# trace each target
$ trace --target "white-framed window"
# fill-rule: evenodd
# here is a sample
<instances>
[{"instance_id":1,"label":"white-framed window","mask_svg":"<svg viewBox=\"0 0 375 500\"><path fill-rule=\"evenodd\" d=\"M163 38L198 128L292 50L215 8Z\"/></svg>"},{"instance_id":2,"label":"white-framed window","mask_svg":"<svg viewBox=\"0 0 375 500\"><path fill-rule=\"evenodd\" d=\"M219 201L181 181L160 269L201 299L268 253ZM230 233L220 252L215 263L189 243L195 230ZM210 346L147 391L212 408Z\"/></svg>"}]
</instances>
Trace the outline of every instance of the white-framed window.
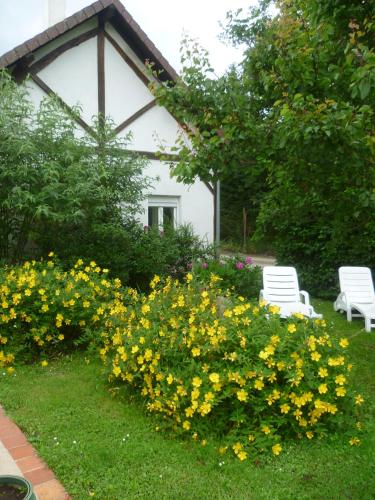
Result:
<instances>
[{"instance_id":1,"label":"white-framed window","mask_svg":"<svg viewBox=\"0 0 375 500\"><path fill-rule=\"evenodd\" d=\"M180 215L180 198L171 196L149 196L148 201L148 226L155 226L163 229L167 226L177 227Z\"/></svg>"}]
</instances>

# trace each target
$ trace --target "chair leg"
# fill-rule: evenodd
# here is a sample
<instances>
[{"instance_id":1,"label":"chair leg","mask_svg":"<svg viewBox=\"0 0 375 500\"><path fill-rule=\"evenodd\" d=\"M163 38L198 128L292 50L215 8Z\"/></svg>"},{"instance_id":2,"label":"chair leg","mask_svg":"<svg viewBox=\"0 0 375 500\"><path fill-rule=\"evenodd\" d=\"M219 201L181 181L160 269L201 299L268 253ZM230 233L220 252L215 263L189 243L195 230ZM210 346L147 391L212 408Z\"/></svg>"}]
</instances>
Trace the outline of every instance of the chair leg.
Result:
<instances>
[{"instance_id":1,"label":"chair leg","mask_svg":"<svg viewBox=\"0 0 375 500\"><path fill-rule=\"evenodd\" d=\"M351 307L348 307L347 312L347 321L351 322L352 320L352 312Z\"/></svg>"},{"instance_id":2,"label":"chair leg","mask_svg":"<svg viewBox=\"0 0 375 500\"><path fill-rule=\"evenodd\" d=\"M365 331L367 332L371 332L371 318L366 316L365 319Z\"/></svg>"}]
</instances>

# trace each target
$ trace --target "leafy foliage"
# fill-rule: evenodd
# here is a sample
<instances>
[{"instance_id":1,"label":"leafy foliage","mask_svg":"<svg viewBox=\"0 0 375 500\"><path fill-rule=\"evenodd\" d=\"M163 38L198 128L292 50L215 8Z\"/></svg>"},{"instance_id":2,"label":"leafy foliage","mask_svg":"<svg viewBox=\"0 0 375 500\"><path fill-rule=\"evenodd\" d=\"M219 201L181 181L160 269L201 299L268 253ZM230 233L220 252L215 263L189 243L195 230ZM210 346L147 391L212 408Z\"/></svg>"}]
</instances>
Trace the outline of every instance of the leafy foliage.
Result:
<instances>
[{"instance_id":1,"label":"leafy foliage","mask_svg":"<svg viewBox=\"0 0 375 500\"><path fill-rule=\"evenodd\" d=\"M265 183L266 177L261 149L268 147L260 119L262 112L257 102L249 98L245 80L241 77L239 69L233 68L224 76L217 78L209 62L207 52L195 41L187 37L183 41L181 50L182 70L181 79L175 83L151 87L159 103L165 106L185 125L184 132L177 140L174 149L178 156L178 161L170 163L172 174L180 181L191 182L198 177L202 180L214 184L218 178L222 181L224 233L226 237L241 236L243 231L230 222L242 216L244 209L250 218L252 231L261 200L266 187Z\"/></svg>"},{"instance_id":2,"label":"leafy foliage","mask_svg":"<svg viewBox=\"0 0 375 500\"><path fill-rule=\"evenodd\" d=\"M205 289L188 274L186 286L168 278L163 284L156 275L151 284L152 291L146 298L130 291L132 299L125 314L115 315L107 321L108 330L103 334L104 346L101 350L101 355L107 367L109 380L117 384L125 384L145 400L148 411L160 416L175 432L184 434L205 445L211 436L222 441L220 452L225 453L229 448L241 461L267 450L278 456L282 451L282 443L292 438L305 439L321 439L337 432L351 432L349 424L363 400L362 395L354 394L349 383L351 367L345 352L350 342L342 337L338 343L331 336L324 320L310 321L298 315L282 322L275 307L265 308L251 305L242 298L228 294L224 298L216 287L220 277L213 275L209 286ZM359 444L359 437L350 437L351 445Z\"/></svg>"},{"instance_id":3,"label":"leafy foliage","mask_svg":"<svg viewBox=\"0 0 375 500\"><path fill-rule=\"evenodd\" d=\"M86 266L81 259L68 271L64 271L50 253L48 261L26 262L21 266L16 266L0 269L0 366L8 366L8 371L12 374L14 361L25 360L29 361L35 359L42 362L42 366L48 364L46 357L74 348L79 343L89 344L96 335L97 331L110 311L122 306L119 305L121 283L118 279L108 280L108 269L101 269L93 260Z\"/></svg>"},{"instance_id":4,"label":"leafy foliage","mask_svg":"<svg viewBox=\"0 0 375 500\"><path fill-rule=\"evenodd\" d=\"M243 296L248 299L257 299L261 288L261 267L252 265L252 259L249 257L244 258L240 256L236 257L226 257L219 260L211 260L196 262L193 267L193 274L195 279L201 282L205 285L209 284L213 274L220 278L220 288L223 290L232 290L237 295Z\"/></svg>"},{"instance_id":5,"label":"leafy foliage","mask_svg":"<svg viewBox=\"0 0 375 500\"><path fill-rule=\"evenodd\" d=\"M265 11L266 4L246 20L233 20L228 33L238 41L250 43L243 62L244 74L250 75L252 91L267 112L265 122L271 141L268 166L270 190L263 203L258 221L258 233L272 238L279 263L296 265L306 288L319 295L332 296L335 292L337 268L342 264L374 266L375 232L373 213L375 208L374 125L375 54L372 33L374 25L374 6L366 2L325 2L300 0L279 2L279 14L271 20Z\"/></svg>"},{"instance_id":6,"label":"leafy foliage","mask_svg":"<svg viewBox=\"0 0 375 500\"><path fill-rule=\"evenodd\" d=\"M375 244L375 167L374 163L375 59L373 34L375 23L374 2L302 0L278 0L276 14L270 15L271 0L264 0L247 15L236 12L228 14L226 36L232 43L245 46L244 58L239 68L232 68L222 78L214 79L206 55L191 43L186 45L183 52L185 63L181 80L175 86L162 88L156 91L157 98L192 127L187 131L192 148L181 142L176 146L182 158L175 168L175 175L188 179L198 175L207 180L217 177L229 182L225 197L237 210L238 221L244 209L249 213L252 228L256 216L256 237L271 242L280 264L291 264L298 267L304 286L314 293L331 297L336 291L335 283L338 266L346 264L374 266ZM233 221L234 217L224 200L225 221Z\"/></svg>"},{"instance_id":7,"label":"leafy foliage","mask_svg":"<svg viewBox=\"0 0 375 500\"><path fill-rule=\"evenodd\" d=\"M78 137L75 123L55 100L45 99L37 110L32 107L27 94L27 85L17 85L5 71L0 74L0 258L10 261L20 260L27 255L45 255L51 250L56 250L63 256L79 257L85 247L95 246L97 235L120 233L140 210L140 203L151 180L142 174L146 161L125 150L127 140L116 138L111 124L97 119L94 136Z\"/></svg>"}]
</instances>

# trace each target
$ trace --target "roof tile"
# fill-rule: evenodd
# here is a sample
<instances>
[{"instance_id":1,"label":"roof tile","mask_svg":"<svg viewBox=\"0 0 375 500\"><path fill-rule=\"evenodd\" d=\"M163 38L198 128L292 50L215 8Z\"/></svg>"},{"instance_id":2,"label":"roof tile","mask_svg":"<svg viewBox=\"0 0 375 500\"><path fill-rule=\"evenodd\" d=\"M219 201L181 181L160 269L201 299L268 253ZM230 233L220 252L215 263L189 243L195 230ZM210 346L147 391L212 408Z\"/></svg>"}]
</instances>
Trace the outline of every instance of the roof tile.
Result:
<instances>
[{"instance_id":1,"label":"roof tile","mask_svg":"<svg viewBox=\"0 0 375 500\"><path fill-rule=\"evenodd\" d=\"M50 41L55 39L62 34L73 28L107 8L113 6L125 33L128 30L139 42L139 52L143 54L143 58L155 61L167 73L166 77L176 79L178 75L168 62L128 12L119 0L99 0L83 9L61 22L55 25L10 51L4 54L0 58L0 67L8 67L22 57L36 50Z\"/></svg>"}]
</instances>

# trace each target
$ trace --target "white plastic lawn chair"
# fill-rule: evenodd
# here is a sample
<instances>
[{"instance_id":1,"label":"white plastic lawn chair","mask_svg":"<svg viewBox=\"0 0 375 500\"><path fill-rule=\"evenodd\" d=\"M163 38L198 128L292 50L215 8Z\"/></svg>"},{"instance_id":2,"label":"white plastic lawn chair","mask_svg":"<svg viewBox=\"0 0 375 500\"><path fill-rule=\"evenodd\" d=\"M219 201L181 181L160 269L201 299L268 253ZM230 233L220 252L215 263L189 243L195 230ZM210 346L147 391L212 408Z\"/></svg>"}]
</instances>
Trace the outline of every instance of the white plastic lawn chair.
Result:
<instances>
[{"instance_id":1,"label":"white plastic lawn chair","mask_svg":"<svg viewBox=\"0 0 375 500\"><path fill-rule=\"evenodd\" d=\"M309 318L321 319L322 315L316 313L312 305L310 304L310 300L308 292L299 289L297 273L294 267L272 266L267 266L263 268L263 288L260 292L260 299L271 305L275 305L280 307L280 317L288 317L295 313L299 313Z\"/></svg>"},{"instance_id":2,"label":"white plastic lawn chair","mask_svg":"<svg viewBox=\"0 0 375 500\"><path fill-rule=\"evenodd\" d=\"M365 320L365 331L370 332L371 328L375 328L375 295L372 277L370 269L366 267L339 267L340 293L334 303L334 311L346 312L348 321L352 321L352 317L363 317Z\"/></svg>"}]
</instances>

